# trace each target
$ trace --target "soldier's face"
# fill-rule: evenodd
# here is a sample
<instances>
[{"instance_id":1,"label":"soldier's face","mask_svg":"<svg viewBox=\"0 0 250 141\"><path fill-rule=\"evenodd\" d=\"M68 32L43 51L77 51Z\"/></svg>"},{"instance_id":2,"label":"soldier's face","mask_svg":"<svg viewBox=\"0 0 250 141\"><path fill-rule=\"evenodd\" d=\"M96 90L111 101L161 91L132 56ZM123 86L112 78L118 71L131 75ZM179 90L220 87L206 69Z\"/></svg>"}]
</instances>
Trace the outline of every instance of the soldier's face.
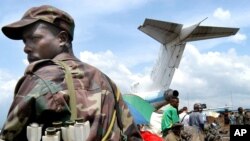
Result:
<instances>
[{"instance_id":1,"label":"soldier's face","mask_svg":"<svg viewBox=\"0 0 250 141\"><path fill-rule=\"evenodd\" d=\"M27 55L27 60L28 58L29 63L42 59L52 59L61 52L62 52L62 47L60 47L60 38L57 36L60 30L47 23L43 22L37 22L25 28L23 32L23 41L25 45L24 50L24 51Z\"/></svg>"}]
</instances>

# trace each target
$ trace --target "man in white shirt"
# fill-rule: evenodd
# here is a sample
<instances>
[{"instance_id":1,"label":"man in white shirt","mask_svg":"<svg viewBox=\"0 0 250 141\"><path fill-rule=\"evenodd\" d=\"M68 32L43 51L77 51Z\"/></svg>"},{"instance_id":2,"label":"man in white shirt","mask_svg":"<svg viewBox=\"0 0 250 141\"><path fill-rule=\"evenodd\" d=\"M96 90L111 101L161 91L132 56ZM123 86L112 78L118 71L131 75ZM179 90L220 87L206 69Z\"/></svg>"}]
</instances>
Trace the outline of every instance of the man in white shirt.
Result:
<instances>
[{"instance_id":1,"label":"man in white shirt","mask_svg":"<svg viewBox=\"0 0 250 141\"><path fill-rule=\"evenodd\" d=\"M179 113L180 123L181 123L185 126L183 127L188 126L189 126L189 121L188 108L187 107L183 107L182 109L182 113L180 115Z\"/></svg>"}]
</instances>

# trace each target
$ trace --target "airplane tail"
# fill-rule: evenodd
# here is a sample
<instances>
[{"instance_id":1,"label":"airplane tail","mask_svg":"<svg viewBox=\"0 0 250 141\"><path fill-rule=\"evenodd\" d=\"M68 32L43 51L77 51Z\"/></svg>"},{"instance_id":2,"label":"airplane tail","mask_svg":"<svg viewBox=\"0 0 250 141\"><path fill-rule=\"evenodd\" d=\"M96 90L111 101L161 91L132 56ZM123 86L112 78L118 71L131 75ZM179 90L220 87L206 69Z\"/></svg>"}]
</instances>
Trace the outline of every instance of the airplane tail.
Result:
<instances>
[{"instance_id":1,"label":"airplane tail","mask_svg":"<svg viewBox=\"0 0 250 141\"><path fill-rule=\"evenodd\" d=\"M143 25L139 26L138 29L164 45L172 42L172 45L177 45L183 42L195 41L200 40L217 38L222 37L226 37L231 35L235 35L238 32L239 28L218 27L206 26L200 26L201 22L202 22L208 18L204 19L198 23L188 27L184 28L182 24L175 23L162 21L151 19L145 19Z\"/></svg>"},{"instance_id":2,"label":"airplane tail","mask_svg":"<svg viewBox=\"0 0 250 141\"><path fill-rule=\"evenodd\" d=\"M151 78L154 83L154 88L159 90L167 90L171 83L175 70L179 66L181 58L185 48L186 42L193 41L223 37L234 35L238 32L239 28L218 27L206 26L200 26L200 23L205 20L205 19L198 23L189 27L183 28L182 24L168 22L150 19L146 19L142 25L137 28L162 44L160 52L159 57L151 73Z\"/></svg>"}]
</instances>

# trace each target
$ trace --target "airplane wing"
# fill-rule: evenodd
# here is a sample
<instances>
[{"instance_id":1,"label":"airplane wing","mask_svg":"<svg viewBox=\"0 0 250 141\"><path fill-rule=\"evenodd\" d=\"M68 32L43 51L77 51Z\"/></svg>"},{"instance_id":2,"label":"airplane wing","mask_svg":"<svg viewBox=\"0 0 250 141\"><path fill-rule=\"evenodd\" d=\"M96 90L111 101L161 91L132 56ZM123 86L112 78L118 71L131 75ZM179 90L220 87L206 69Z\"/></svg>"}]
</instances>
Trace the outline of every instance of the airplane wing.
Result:
<instances>
[{"instance_id":1,"label":"airplane wing","mask_svg":"<svg viewBox=\"0 0 250 141\"><path fill-rule=\"evenodd\" d=\"M165 44L171 41L176 38L179 34L181 30L183 25L181 24L173 23L162 21L150 19L145 19L143 25L139 26L138 29L140 30L151 37L163 44Z\"/></svg>"},{"instance_id":2,"label":"airplane wing","mask_svg":"<svg viewBox=\"0 0 250 141\"><path fill-rule=\"evenodd\" d=\"M228 37L226 36L234 35L238 32L239 28L234 28L218 27L202 26L198 26L198 27L194 29L192 33L185 39L185 42L192 41L208 39L223 37Z\"/></svg>"}]
</instances>

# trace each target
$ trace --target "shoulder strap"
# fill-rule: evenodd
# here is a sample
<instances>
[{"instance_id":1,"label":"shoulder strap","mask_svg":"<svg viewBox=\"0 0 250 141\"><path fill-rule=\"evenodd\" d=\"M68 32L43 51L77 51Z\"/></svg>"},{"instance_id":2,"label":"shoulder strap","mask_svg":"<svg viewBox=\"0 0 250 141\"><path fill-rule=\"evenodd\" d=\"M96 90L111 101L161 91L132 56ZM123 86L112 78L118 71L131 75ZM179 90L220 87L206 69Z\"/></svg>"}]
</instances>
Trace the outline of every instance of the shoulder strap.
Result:
<instances>
[{"instance_id":1,"label":"shoulder strap","mask_svg":"<svg viewBox=\"0 0 250 141\"><path fill-rule=\"evenodd\" d=\"M115 90L113 86L115 86L115 85L113 81L108 77L105 77L110 81L108 82L112 83L111 87L114 95L115 102L115 106L114 109L115 107L112 117L111 122L108 128L108 131L107 131L102 139L102 141L106 141L106 140L108 136L111 132L111 128L112 129L114 125L115 119L117 116L117 122L119 127L121 131L121 137L123 141L126 141L127 139L126 135L123 134L123 126L120 112L119 105L119 99L121 95L121 94L118 88L116 86L115 88Z\"/></svg>"},{"instance_id":2,"label":"shoulder strap","mask_svg":"<svg viewBox=\"0 0 250 141\"><path fill-rule=\"evenodd\" d=\"M121 94L118 88L116 86L116 90L113 90L114 94L115 102L115 110L117 111L116 114L118 123L118 127L119 126L121 130L123 130L123 126L120 112L119 103L119 99L121 95Z\"/></svg>"},{"instance_id":3,"label":"shoulder strap","mask_svg":"<svg viewBox=\"0 0 250 141\"><path fill-rule=\"evenodd\" d=\"M116 100L115 103L115 110L117 111L116 114L118 122L118 126L119 126L121 130L123 130L123 126L120 112L119 104L119 100L121 95L120 91L117 86L116 86L112 80L109 79L111 78L108 78L111 83L112 83L112 88L115 100ZM115 88L114 90L113 86L115 86Z\"/></svg>"},{"instance_id":4,"label":"shoulder strap","mask_svg":"<svg viewBox=\"0 0 250 141\"><path fill-rule=\"evenodd\" d=\"M68 65L62 61L57 61L59 62L55 62L59 65L65 69L65 78L69 94L70 98L70 102L69 105L70 103L71 114L71 118L69 119L74 120L77 118L77 114L76 99L76 94L73 82L72 73L71 75L70 69Z\"/></svg>"}]
</instances>

